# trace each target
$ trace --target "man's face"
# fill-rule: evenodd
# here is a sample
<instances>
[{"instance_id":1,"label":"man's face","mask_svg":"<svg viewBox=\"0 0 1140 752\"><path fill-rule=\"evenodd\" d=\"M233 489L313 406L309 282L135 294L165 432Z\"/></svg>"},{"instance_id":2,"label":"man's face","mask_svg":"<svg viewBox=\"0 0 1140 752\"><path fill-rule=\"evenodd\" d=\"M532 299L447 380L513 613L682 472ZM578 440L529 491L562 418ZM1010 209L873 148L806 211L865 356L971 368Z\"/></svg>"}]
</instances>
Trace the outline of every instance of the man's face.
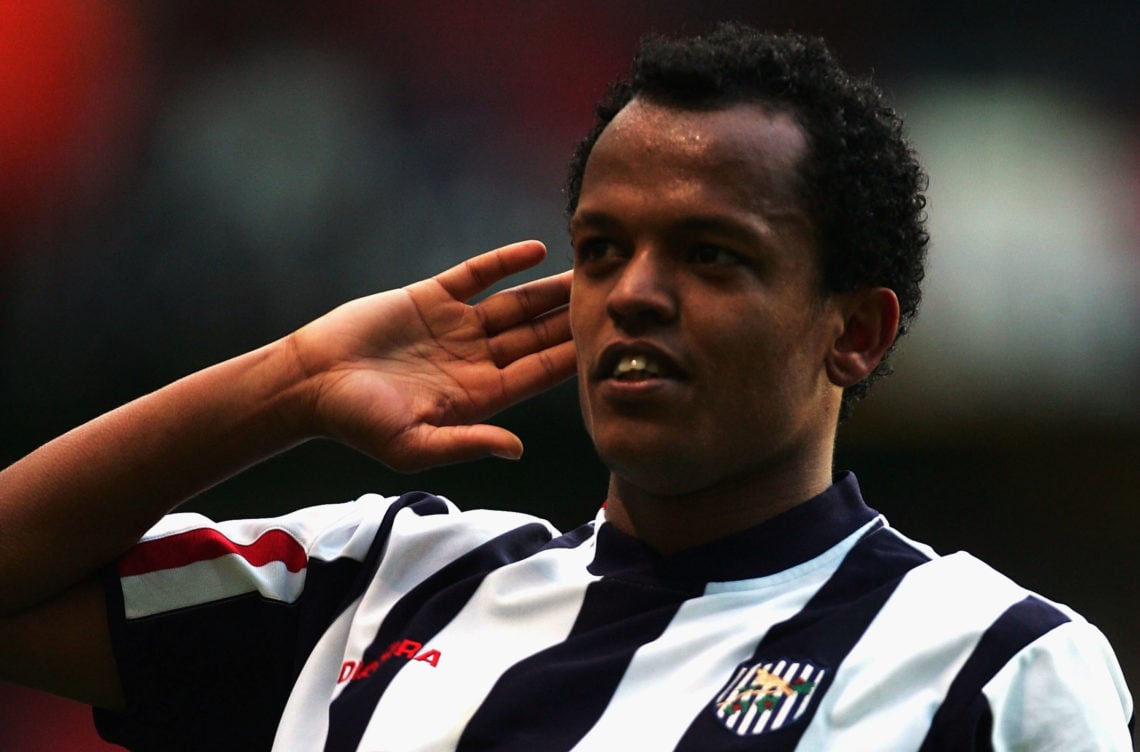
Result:
<instances>
[{"instance_id":1,"label":"man's face","mask_svg":"<svg viewBox=\"0 0 1140 752\"><path fill-rule=\"evenodd\" d=\"M825 358L843 322L830 300L820 294L819 267L812 229L795 193L795 169L805 149L805 138L793 118L753 104L700 112L678 110L635 99L604 129L589 158L571 228L575 257L570 319L578 352L580 398L585 422L601 456L616 476L652 493L682 494L779 472L811 459L822 441L832 442L841 390L826 377Z\"/></svg>"}]
</instances>

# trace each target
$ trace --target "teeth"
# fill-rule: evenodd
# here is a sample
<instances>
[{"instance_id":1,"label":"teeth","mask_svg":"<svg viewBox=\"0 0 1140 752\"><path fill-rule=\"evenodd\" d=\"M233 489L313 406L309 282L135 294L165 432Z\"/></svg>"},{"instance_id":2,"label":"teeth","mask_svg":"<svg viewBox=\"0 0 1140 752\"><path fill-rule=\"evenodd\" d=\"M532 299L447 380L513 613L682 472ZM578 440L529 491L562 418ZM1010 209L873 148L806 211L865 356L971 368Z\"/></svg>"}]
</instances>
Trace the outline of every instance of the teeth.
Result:
<instances>
[{"instance_id":1,"label":"teeth","mask_svg":"<svg viewBox=\"0 0 1140 752\"><path fill-rule=\"evenodd\" d=\"M614 368L613 376L616 378L621 378L631 374L638 375L655 376L660 375L660 369L657 363L649 360L645 355L625 355Z\"/></svg>"}]
</instances>

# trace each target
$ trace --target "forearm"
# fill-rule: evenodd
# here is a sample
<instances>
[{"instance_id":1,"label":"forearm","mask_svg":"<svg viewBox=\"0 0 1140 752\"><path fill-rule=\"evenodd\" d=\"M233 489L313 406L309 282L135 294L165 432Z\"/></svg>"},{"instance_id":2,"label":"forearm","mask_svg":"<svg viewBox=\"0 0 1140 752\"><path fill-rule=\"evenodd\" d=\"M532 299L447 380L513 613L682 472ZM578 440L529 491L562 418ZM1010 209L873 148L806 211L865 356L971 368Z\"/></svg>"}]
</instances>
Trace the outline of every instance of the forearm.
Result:
<instances>
[{"instance_id":1,"label":"forearm","mask_svg":"<svg viewBox=\"0 0 1140 752\"><path fill-rule=\"evenodd\" d=\"M0 473L0 613L12 613L28 607L77 582L130 547L159 517L185 500L246 467L305 439L303 381L293 364L285 339L199 372L82 425L47 444Z\"/></svg>"}]
</instances>

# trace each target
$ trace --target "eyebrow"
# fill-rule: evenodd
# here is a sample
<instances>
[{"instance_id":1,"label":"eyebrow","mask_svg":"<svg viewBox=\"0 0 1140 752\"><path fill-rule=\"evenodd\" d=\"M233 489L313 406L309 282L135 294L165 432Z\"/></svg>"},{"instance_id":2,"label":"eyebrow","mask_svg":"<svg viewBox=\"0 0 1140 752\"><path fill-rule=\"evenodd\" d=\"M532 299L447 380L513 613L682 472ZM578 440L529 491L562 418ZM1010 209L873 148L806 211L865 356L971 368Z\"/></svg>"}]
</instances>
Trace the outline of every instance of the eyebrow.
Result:
<instances>
[{"instance_id":1,"label":"eyebrow","mask_svg":"<svg viewBox=\"0 0 1140 752\"><path fill-rule=\"evenodd\" d=\"M670 224L669 228L671 232L684 233L714 233L743 240L758 241L762 242L768 234L767 221L755 224L741 221L732 217L716 214L707 215L700 214L682 217ZM621 228L624 223L616 216L606 212L594 210L574 214L569 224L571 234L586 229L607 231Z\"/></svg>"},{"instance_id":2,"label":"eyebrow","mask_svg":"<svg viewBox=\"0 0 1140 752\"><path fill-rule=\"evenodd\" d=\"M755 224L740 221L729 217L699 215L680 219L671 226L672 231L697 234L708 233L726 236L743 240L762 241L770 232L767 221Z\"/></svg>"},{"instance_id":3,"label":"eyebrow","mask_svg":"<svg viewBox=\"0 0 1140 752\"><path fill-rule=\"evenodd\" d=\"M571 218L569 224L569 229L571 233L580 228L607 229L620 226L621 222L615 217L607 213L599 211L588 211L584 212L578 211Z\"/></svg>"}]
</instances>

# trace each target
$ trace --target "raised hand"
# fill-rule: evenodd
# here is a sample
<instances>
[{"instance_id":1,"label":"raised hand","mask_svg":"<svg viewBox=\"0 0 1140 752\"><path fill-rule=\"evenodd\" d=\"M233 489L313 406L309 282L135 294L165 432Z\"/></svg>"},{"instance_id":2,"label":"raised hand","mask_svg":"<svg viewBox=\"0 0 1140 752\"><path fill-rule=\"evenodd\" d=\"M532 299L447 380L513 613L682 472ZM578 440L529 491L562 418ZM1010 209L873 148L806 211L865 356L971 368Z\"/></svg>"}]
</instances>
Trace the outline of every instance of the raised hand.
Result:
<instances>
[{"instance_id":1,"label":"raised hand","mask_svg":"<svg viewBox=\"0 0 1140 752\"><path fill-rule=\"evenodd\" d=\"M471 305L467 301L503 279L540 263L546 252L540 243L530 241L509 245L475 257L428 280L350 302L294 333L288 341L304 374L311 412L307 417L314 433L336 439L404 471L491 455L517 459L523 443L509 431L480 422L502 409L559 383L574 373L575 359L566 306L570 288L569 271L499 292Z\"/></svg>"}]
</instances>

